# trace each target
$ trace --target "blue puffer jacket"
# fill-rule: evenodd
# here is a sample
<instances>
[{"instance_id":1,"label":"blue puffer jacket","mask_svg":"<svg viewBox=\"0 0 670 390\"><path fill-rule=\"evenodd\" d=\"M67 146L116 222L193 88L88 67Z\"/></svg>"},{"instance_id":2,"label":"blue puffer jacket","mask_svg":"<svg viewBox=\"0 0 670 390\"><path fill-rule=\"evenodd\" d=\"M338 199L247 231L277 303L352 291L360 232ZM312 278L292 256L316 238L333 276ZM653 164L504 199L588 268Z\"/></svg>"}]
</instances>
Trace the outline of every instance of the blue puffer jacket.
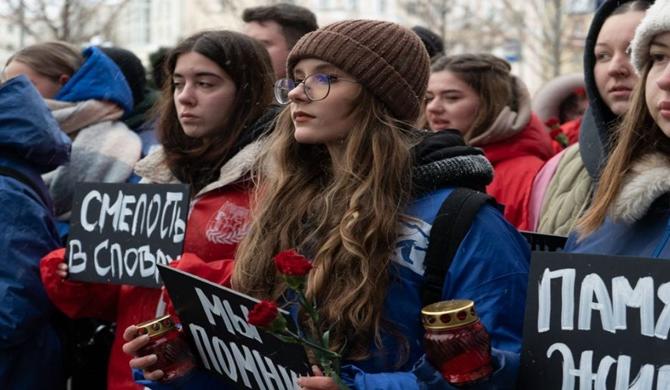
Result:
<instances>
[{"instance_id":1,"label":"blue puffer jacket","mask_svg":"<svg viewBox=\"0 0 670 390\"><path fill-rule=\"evenodd\" d=\"M476 387L478 389L515 389L521 346L521 337L530 253L527 243L494 207L485 204L477 214L469 231L459 247L446 278L442 295L443 299L471 299L475 301L477 311L491 336L496 371L489 381ZM388 334L383 337L384 351L371 350L371 358L361 362L343 362L342 374L346 384L355 389L456 389L444 381L436 370L425 361L422 348L423 328L420 321L421 296L424 268L423 262L433 220L441 205L454 188L442 188L418 199L411 204L407 213L417 219L404 223L393 260L391 281L385 307L386 316L402 333L409 345L409 359L400 368L392 369L400 350L396 339ZM139 380L154 389L180 388L195 389L222 388L216 379L198 372L171 386ZM136 372L137 379L142 373Z\"/></svg>"},{"instance_id":2,"label":"blue puffer jacket","mask_svg":"<svg viewBox=\"0 0 670 390\"><path fill-rule=\"evenodd\" d=\"M665 155L654 153L637 160L632 166L624 180L621 190L612 205L605 221L595 232L581 239L574 231L567 240L565 251L576 253L640 256L638 257L670 258L670 163Z\"/></svg>"},{"instance_id":3,"label":"blue puffer jacket","mask_svg":"<svg viewBox=\"0 0 670 390\"><path fill-rule=\"evenodd\" d=\"M40 195L23 183L7 176L0 176L0 265L0 389L43 389L54 388L62 378L62 367L60 343L54 329L50 324L53 308L42 286L38 267L40 258L52 250L61 246L56 229L51 205L45 205ZM68 161L71 146L68 137L62 133L39 94L25 76L20 76L0 86L0 165L21 172L40 187L42 195L48 199L48 192L41 179L40 174Z\"/></svg>"},{"instance_id":4,"label":"blue puffer jacket","mask_svg":"<svg viewBox=\"0 0 670 390\"><path fill-rule=\"evenodd\" d=\"M113 102L120 106L126 114L131 113L134 104L131 90L120 68L97 47L88 47L82 53L85 59L81 66L58 92L58 94L52 99L61 101L74 102L84 101L89 99Z\"/></svg>"}]
</instances>

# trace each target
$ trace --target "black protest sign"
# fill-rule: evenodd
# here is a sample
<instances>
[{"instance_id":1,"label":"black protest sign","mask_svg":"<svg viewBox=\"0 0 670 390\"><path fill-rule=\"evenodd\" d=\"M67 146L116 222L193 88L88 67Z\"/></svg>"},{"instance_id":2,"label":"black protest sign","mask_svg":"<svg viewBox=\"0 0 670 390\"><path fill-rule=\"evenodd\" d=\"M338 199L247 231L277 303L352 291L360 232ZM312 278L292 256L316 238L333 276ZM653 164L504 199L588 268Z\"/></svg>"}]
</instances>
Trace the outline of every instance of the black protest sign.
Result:
<instances>
[{"instance_id":1,"label":"black protest sign","mask_svg":"<svg viewBox=\"0 0 670 390\"><path fill-rule=\"evenodd\" d=\"M530 246L532 251L548 251L553 252L562 251L565 246L567 239L565 236L551 235L532 232L524 231L519 232L525 237L528 242Z\"/></svg>"},{"instance_id":2,"label":"black protest sign","mask_svg":"<svg viewBox=\"0 0 670 390\"><path fill-rule=\"evenodd\" d=\"M157 264L166 264L182 255L189 201L188 185L174 184L166 185L146 184L78 183L75 189L68 244L66 250L69 278L80 281L126 284L149 287L161 287Z\"/></svg>"},{"instance_id":3,"label":"black protest sign","mask_svg":"<svg viewBox=\"0 0 670 390\"><path fill-rule=\"evenodd\" d=\"M221 377L223 381L237 388L280 390L298 388L297 379L299 375L305 376L311 373L305 351L302 346L281 341L270 334L249 324L247 320L248 313L258 301L245 295L190 274L164 266L159 266L161 275L176 310L183 324L183 328L191 338L192 346L203 367ZM282 310L280 316L289 314ZM287 323L292 324L291 319L287 317Z\"/></svg>"},{"instance_id":4,"label":"black protest sign","mask_svg":"<svg viewBox=\"0 0 670 390\"><path fill-rule=\"evenodd\" d=\"M525 319L522 358L519 383L519 389L648 389L670 389L670 343L667 338L670 331L670 260L542 252L534 252L532 257Z\"/></svg>"}]
</instances>

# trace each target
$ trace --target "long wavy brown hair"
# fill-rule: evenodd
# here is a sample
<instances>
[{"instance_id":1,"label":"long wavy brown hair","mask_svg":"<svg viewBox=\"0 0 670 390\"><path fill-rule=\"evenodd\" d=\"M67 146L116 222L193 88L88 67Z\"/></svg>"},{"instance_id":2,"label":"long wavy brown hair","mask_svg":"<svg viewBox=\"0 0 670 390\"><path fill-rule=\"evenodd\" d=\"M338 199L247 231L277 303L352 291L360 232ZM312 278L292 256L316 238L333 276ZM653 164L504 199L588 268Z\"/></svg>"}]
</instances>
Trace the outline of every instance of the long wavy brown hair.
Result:
<instances>
[{"instance_id":1,"label":"long wavy brown hair","mask_svg":"<svg viewBox=\"0 0 670 390\"><path fill-rule=\"evenodd\" d=\"M196 34L179 43L169 54L165 62L165 73L166 77L157 108L158 118L157 133L164 150L168 167L181 182L190 184L194 195L201 189L218 177L221 167L231 157L235 150L235 145L241 134L257 121L273 100L272 93L274 74L268 53L260 43L240 33L229 31L208 31ZM222 68L233 80L237 89L230 117L226 126L214 134L199 138L193 138L186 135L179 122L173 98L174 90L172 80L178 56L191 52L196 52L208 58Z\"/></svg>"},{"instance_id":2,"label":"long wavy brown hair","mask_svg":"<svg viewBox=\"0 0 670 390\"><path fill-rule=\"evenodd\" d=\"M272 257L281 251L294 247L312 258L314 267L309 276L306 293L309 299L317 299L321 321L318 325L320 332L330 329L331 350L340 350L346 345L345 355L349 360L366 358L372 340L381 346L382 311L389 281L388 269L396 243L399 219L410 195L412 157L409 149L418 140L418 132L408 125L395 120L381 102L364 90L354 108L355 125L343 142L344 156L336 167L325 146L300 144L294 140L294 128L288 108L280 114L276 128L269 137L266 153L261 157L258 174L258 191L250 232L238 247L233 278L233 288L258 298L280 298L287 287L277 277Z\"/></svg>"},{"instance_id":3,"label":"long wavy brown hair","mask_svg":"<svg viewBox=\"0 0 670 390\"><path fill-rule=\"evenodd\" d=\"M650 113L645 100L646 82L652 64L651 60L645 67L634 91L631 100L630 106L621 123L614 132L612 142L614 146L597 186L592 205L578 221L576 226L581 240L592 233L603 224L610 208L620 193L624 179L636 159L658 150L670 156L670 142L668 138L657 125Z\"/></svg>"}]
</instances>

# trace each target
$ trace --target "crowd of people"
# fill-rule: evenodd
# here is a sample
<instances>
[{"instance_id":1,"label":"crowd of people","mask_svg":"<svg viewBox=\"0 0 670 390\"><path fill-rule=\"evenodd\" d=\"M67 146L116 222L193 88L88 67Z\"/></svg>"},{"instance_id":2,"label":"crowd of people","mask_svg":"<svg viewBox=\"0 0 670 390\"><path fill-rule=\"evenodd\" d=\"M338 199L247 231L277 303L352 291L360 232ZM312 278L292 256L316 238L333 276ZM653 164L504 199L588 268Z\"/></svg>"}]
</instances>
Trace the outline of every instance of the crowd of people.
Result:
<instances>
[{"instance_id":1,"label":"crowd of people","mask_svg":"<svg viewBox=\"0 0 670 390\"><path fill-rule=\"evenodd\" d=\"M533 97L505 60L490 54L471 53L451 55L439 37L421 26L410 29L388 21L346 20L319 28L313 12L288 3L250 8L243 12L244 32L222 30L196 33L164 52L149 83L141 60L124 48L90 47L81 50L65 42L42 42L19 50L4 65L0 87L0 224L4 232L0 241L0 389L63 389L69 377L70 388L222 388L221 380L198 367L177 383L160 381L166 373L153 367L158 356L139 352L150 340L135 325L170 312L170 297L164 290L128 285L79 282L69 279L64 247L68 234L76 182L187 184L191 197L182 256L170 266L258 298L286 303L287 285L278 277L272 259L277 253L293 248L312 261L306 283L306 298L317 303L320 332L328 332L329 348L342 354L341 380L353 389L455 389L425 357L421 316L424 288L434 270L426 265L434 241L454 239L436 232L440 211L460 189L489 194L496 201L482 203L451 255L437 252L438 261L450 264L438 287L439 300L466 299L474 301L478 315L491 338L492 374L472 389L514 389L517 384L531 249L520 230L567 236L567 252L670 258L670 0L605 1L595 14L585 42L583 75L566 75ZM115 325L110 349L99 352L107 367L96 383L83 381L69 346L72 321L85 318ZM338 383L315 366L311 376L297 379L301 389L338 389Z\"/></svg>"}]
</instances>

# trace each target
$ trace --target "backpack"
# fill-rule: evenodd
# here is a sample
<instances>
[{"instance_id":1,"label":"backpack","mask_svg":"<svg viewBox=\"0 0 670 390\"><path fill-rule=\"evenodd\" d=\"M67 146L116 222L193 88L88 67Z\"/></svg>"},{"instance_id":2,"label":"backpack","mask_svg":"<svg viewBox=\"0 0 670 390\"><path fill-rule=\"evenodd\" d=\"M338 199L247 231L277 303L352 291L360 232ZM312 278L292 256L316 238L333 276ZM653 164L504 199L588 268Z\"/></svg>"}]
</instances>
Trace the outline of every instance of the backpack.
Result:
<instances>
[{"instance_id":1,"label":"backpack","mask_svg":"<svg viewBox=\"0 0 670 390\"><path fill-rule=\"evenodd\" d=\"M501 208L492 197L483 192L463 187L457 187L449 195L442 204L434 220L429 237L429 243L424 262L425 266L424 283L422 290L422 304L425 306L442 300L442 291L447 272L462 241L469 230L478 211L484 204L488 203L499 209Z\"/></svg>"}]
</instances>

